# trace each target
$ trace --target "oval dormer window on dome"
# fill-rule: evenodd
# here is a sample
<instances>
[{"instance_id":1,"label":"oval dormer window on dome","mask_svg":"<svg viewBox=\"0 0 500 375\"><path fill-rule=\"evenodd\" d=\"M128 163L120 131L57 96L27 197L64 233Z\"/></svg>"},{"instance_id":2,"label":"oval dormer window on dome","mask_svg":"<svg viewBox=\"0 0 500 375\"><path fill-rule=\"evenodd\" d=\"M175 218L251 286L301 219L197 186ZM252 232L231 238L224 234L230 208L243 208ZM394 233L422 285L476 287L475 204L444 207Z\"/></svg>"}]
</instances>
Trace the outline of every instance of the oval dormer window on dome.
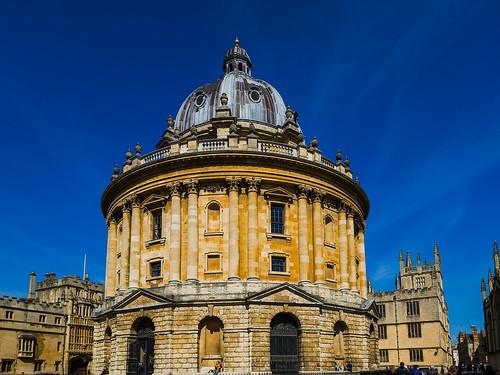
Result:
<instances>
[{"instance_id":1,"label":"oval dormer window on dome","mask_svg":"<svg viewBox=\"0 0 500 375\"><path fill-rule=\"evenodd\" d=\"M203 107L206 102L206 100L207 96L203 93L202 92L198 92L195 96L194 102L197 107Z\"/></svg>"},{"instance_id":2,"label":"oval dormer window on dome","mask_svg":"<svg viewBox=\"0 0 500 375\"><path fill-rule=\"evenodd\" d=\"M250 90L249 94L249 98L254 102L260 102L261 99L261 95L258 89L254 87Z\"/></svg>"}]
</instances>

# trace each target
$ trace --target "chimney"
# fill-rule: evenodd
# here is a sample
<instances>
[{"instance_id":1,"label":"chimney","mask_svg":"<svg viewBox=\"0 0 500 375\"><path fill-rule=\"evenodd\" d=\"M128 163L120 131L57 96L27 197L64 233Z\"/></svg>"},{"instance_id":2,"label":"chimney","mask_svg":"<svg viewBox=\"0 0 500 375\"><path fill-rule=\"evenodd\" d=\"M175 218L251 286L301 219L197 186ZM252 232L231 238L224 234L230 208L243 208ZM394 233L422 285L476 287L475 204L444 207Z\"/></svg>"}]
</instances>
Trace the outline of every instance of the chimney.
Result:
<instances>
[{"instance_id":1,"label":"chimney","mask_svg":"<svg viewBox=\"0 0 500 375\"><path fill-rule=\"evenodd\" d=\"M28 299L34 301L35 299L35 289L36 277L36 273L32 272L30 273L29 284Z\"/></svg>"}]
</instances>

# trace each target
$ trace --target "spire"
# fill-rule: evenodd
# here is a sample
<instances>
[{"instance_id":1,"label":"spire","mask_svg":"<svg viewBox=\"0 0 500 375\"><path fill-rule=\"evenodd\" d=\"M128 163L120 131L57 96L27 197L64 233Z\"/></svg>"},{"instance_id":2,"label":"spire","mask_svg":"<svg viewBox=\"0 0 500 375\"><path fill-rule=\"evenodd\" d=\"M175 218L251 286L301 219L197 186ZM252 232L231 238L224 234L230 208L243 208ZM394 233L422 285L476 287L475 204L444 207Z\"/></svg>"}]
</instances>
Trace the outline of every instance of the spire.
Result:
<instances>
[{"instance_id":1,"label":"spire","mask_svg":"<svg viewBox=\"0 0 500 375\"><path fill-rule=\"evenodd\" d=\"M400 281L400 275L398 274L396 274L395 281L395 286L396 290L399 290L401 288Z\"/></svg>"},{"instance_id":2,"label":"spire","mask_svg":"<svg viewBox=\"0 0 500 375\"><path fill-rule=\"evenodd\" d=\"M436 271L441 271L441 263L439 251L438 246L436 243L434 246L434 266Z\"/></svg>"},{"instance_id":3,"label":"spire","mask_svg":"<svg viewBox=\"0 0 500 375\"><path fill-rule=\"evenodd\" d=\"M408 268L412 268L412 261L410 253L410 250L407 250L406 255L406 267Z\"/></svg>"},{"instance_id":4,"label":"spire","mask_svg":"<svg viewBox=\"0 0 500 375\"><path fill-rule=\"evenodd\" d=\"M403 273L404 271L404 260L403 251L404 250L400 249L399 256L400 269L400 273Z\"/></svg>"},{"instance_id":5,"label":"spire","mask_svg":"<svg viewBox=\"0 0 500 375\"><path fill-rule=\"evenodd\" d=\"M481 289L482 299L483 301L486 300L486 287L484 278L482 278L481 281Z\"/></svg>"},{"instance_id":6,"label":"spire","mask_svg":"<svg viewBox=\"0 0 500 375\"><path fill-rule=\"evenodd\" d=\"M500 259L497 241L495 239L493 246L493 253L495 269L495 275L498 275L500 272Z\"/></svg>"},{"instance_id":7,"label":"spire","mask_svg":"<svg viewBox=\"0 0 500 375\"><path fill-rule=\"evenodd\" d=\"M490 268L488 271L488 285L490 293L493 289L493 278L492 273Z\"/></svg>"},{"instance_id":8,"label":"spire","mask_svg":"<svg viewBox=\"0 0 500 375\"><path fill-rule=\"evenodd\" d=\"M373 288L371 282L371 281L369 278L367 281L367 285L368 293L373 294Z\"/></svg>"}]
</instances>

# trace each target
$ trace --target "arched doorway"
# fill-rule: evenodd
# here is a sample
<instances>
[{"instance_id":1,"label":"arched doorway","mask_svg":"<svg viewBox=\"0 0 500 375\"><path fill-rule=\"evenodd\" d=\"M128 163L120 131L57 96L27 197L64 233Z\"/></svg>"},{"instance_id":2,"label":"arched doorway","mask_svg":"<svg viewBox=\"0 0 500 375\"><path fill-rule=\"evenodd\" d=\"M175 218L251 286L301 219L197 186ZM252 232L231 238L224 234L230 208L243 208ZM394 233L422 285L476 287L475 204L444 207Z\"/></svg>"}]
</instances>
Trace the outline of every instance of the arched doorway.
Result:
<instances>
[{"instance_id":1,"label":"arched doorway","mask_svg":"<svg viewBox=\"0 0 500 375\"><path fill-rule=\"evenodd\" d=\"M154 371L154 325L150 318L144 317L145 318L140 318L134 322L129 343L127 366L127 375L151 375Z\"/></svg>"},{"instance_id":2,"label":"arched doorway","mask_svg":"<svg viewBox=\"0 0 500 375\"><path fill-rule=\"evenodd\" d=\"M202 371L213 369L217 361L223 362L224 351L223 330L223 323L219 318L211 316L212 317L207 317L202 320L199 325L199 370Z\"/></svg>"},{"instance_id":3,"label":"arched doorway","mask_svg":"<svg viewBox=\"0 0 500 375\"><path fill-rule=\"evenodd\" d=\"M72 375L87 375L87 372L88 366L91 360L90 356L83 355L79 355L69 360L69 374Z\"/></svg>"},{"instance_id":4,"label":"arched doorway","mask_svg":"<svg viewBox=\"0 0 500 375\"><path fill-rule=\"evenodd\" d=\"M285 313L279 313L271 320L270 349L270 353L271 361L270 366L273 374L286 374L290 375L294 374L298 374L299 368L299 326L295 319L290 315Z\"/></svg>"}]
</instances>

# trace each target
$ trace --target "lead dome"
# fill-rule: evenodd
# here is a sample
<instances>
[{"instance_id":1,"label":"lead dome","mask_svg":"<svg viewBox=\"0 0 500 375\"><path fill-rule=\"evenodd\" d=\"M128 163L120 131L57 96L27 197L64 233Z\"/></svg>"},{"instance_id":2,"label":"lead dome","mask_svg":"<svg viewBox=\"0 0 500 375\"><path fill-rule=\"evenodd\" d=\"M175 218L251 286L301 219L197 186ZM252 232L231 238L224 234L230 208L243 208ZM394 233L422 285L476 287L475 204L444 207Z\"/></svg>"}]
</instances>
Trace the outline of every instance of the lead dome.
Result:
<instances>
[{"instance_id":1,"label":"lead dome","mask_svg":"<svg viewBox=\"0 0 500 375\"><path fill-rule=\"evenodd\" d=\"M221 95L225 93L228 98L228 105L232 115L238 118L267 124L273 126L281 126L286 120L285 112L286 106L279 92L271 85L265 81L251 77L252 67L251 60L246 50L241 47L237 38L235 45L226 52L222 67L224 75L215 82L202 85L193 91L183 102L177 114L175 122L180 131L184 131L190 128L207 122L215 116Z\"/></svg>"}]
</instances>

